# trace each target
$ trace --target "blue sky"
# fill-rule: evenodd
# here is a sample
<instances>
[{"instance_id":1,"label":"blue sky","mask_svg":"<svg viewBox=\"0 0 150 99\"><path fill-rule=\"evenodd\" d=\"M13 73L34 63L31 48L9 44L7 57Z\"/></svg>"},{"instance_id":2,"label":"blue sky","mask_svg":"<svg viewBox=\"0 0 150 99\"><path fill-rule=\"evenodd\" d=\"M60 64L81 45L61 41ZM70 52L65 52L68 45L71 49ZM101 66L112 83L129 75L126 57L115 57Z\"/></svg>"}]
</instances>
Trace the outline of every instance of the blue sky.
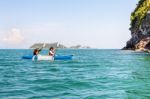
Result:
<instances>
[{"instance_id":1,"label":"blue sky","mask_svg":"<svg viewBox=\"0 0 150 99\"><path fill-rule=\"evenodd\" d=\"M54 42L59 42L68 46L80 44L85 46L88 45L94 48L122 48L130 37L129 25L130 23L130 15L136 6L138 0L0 0L0 14L1 12L0 19L0 48L27 48L34 43L43 42L47 43Z\"/></svg>"}]
</instances>

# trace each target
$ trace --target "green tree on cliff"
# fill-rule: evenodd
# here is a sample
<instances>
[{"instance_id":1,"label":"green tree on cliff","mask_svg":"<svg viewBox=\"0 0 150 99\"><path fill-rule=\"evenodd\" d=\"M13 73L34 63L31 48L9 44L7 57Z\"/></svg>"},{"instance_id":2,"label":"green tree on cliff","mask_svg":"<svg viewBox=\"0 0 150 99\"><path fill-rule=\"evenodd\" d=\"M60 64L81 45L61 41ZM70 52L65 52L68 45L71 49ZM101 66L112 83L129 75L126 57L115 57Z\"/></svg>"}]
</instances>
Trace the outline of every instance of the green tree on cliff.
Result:
<instances>
[{"instance_id":1,"label":"green tree on cliff","mask_svg":"<svg viewBox=\"0 0 150 99\"><path fill-rule=\"evenodd\" d=\"M133 13L132 11L131 18L131 26L133 29L133 27L137 29L138 29L142 21L146 15L147 13L150 9L150 0L140 0L137 5L136 9L135 9Z\"/></svg>"}]
</instances>

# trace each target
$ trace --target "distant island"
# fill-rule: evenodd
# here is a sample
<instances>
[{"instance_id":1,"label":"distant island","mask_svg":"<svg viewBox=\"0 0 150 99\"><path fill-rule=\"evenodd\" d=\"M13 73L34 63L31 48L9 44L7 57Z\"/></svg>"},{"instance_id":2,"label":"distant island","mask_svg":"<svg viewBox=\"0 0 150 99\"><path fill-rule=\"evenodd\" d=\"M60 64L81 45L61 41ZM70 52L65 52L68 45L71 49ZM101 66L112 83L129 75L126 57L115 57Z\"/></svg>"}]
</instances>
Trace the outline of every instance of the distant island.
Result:
<instances>
[{"instance_id":1,"label":"distant island","mask_svg":"<svg viewBox=\"0 0 150 99\"><path fill-rule=\"evenodd\" d=\"M57 42L53 43L37 43L33 44L30 48L33 49L38 48L42 48L43 47L45 49L49 49L51 47L62 49L88 49L92 47L88 46L76 45L68 47L64 45Z\"/></svg>"}]
</instances>

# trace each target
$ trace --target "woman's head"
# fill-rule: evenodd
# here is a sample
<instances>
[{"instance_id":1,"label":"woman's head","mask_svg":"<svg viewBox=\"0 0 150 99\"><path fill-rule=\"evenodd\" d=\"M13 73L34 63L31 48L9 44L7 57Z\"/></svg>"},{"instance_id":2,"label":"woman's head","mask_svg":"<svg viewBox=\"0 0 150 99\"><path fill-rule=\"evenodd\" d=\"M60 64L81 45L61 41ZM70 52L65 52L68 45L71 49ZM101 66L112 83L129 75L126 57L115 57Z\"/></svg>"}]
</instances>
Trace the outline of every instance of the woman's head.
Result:
<instances>
[{"instance_id":1,"label":"woman's head","mask_svg":"<svg viewBox=\"0 0 150 99\"><path fill-rule=\"evenodd\" d=\"M38 55L39 53L39 49L35 49L33 53L34 55Z\"/></svg>"},{"instance_id":2,"label":"woman's head","mask_svg":"<svg viewBox=\"0 0 150 99\"><path fill-rule=\"evenodd\" d=\"M49 51L50 50L54 50L54 47L50 47Z\"/></svg>"}]
</instances>

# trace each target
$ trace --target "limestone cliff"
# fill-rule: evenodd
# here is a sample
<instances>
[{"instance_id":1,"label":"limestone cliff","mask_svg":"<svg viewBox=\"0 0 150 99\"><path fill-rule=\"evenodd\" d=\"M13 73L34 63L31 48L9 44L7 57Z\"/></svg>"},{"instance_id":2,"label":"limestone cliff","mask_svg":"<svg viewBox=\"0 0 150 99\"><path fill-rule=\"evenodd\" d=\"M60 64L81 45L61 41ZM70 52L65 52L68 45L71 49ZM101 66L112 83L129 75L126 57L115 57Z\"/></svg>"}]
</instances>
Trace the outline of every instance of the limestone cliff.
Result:
<instances>
[{"instance_id":1,"label":"limestone cliff","mask_svg":"<svg viewBox=\"0 0 150 99\"><path fill-rule=\"evenodd\" d=\"M149 51L150 49L150 0L139 0L139 4L138 2L137 6L131 15L131 25L130 29L131 33L131 39L128 41L127 42L126 46L122 49L136 50L145 51Z\"/></svg>"}]
</instances>

